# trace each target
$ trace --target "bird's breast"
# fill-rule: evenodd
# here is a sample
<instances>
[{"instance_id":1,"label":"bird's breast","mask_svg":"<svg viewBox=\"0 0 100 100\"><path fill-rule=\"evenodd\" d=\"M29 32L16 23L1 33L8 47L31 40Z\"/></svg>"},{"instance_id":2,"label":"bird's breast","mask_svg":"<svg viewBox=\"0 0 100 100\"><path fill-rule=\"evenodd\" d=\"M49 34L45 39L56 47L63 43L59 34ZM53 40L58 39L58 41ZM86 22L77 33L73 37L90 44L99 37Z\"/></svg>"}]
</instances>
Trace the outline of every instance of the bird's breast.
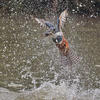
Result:
<instances>
[{"instance_id":1,"label":"bird's breast","mask_svg":"<svg viewBox=\"0 0 100 100\"><path fill-rule=\"evenodd\" d=\"M63 38L61 42L56 44L56 45L62 53L66 56L68 51L69 51L69 46L68 42L64 37L63 35Z\"/></svg>"}]
</instances>

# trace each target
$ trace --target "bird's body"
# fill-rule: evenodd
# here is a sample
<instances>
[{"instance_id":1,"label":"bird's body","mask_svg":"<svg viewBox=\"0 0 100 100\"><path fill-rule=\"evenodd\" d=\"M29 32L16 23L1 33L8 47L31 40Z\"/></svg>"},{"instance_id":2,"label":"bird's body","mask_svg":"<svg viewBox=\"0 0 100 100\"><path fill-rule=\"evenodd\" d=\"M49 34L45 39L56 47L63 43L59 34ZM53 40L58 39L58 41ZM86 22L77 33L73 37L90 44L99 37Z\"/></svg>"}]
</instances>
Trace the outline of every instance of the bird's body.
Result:
<instances>
[{"instance_id":1,"label":"bird's body","mask_svg":"<svg viewBox=\"0 0 100 100\"><path fill-rule=\"evenodd\" d=\"M71 61L72 58L76 58L71 56L70 58L69 50L70 52L69 44L67 40L64 36L63 31L62 33L62 29L66 20L66 16L67 18L68 16L67 10L66 10L62 12L61 15L57 18L57 22L56 26L55 26L51 23L42 19L35 18L35 19L39 24L43 26L46 26L50 29L44 33L46 34L44 35L48 36L52 34L52 39L54 43L55 43L59 50L62 55L69 59L69 62L71 62L70 66L71 65L73 64L73 61Z\"/></svg>"}]
</instances>

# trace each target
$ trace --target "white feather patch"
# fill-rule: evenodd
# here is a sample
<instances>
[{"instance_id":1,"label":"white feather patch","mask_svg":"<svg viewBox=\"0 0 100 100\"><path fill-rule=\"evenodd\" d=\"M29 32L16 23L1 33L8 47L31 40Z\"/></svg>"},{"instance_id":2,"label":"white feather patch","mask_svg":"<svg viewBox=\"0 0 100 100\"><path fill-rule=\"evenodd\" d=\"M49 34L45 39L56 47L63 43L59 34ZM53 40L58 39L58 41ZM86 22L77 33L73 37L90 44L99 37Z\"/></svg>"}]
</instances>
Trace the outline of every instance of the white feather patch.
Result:
<instances>
[{"instance_id":1,"label":"white feather patch","mask_svg":"<svg viewBox=\"0 0 100 100\"><path fill-rule=\"evenodd\" d=\"M45 21L42 19L35 18L35 19L40 25L41 26L45 27L46 25L45 26Z\"/></svg>"},{"instance_id":2,"label":"white feather patch","mask_svg":"<svg viewBox=\"0 0 100 100\"><path fill-rule=\"evenodd\" d=\"M57 36L62 36L64 34L62 32L58 32L54 34L55 39Z\"/></svg>"}]
</instances>

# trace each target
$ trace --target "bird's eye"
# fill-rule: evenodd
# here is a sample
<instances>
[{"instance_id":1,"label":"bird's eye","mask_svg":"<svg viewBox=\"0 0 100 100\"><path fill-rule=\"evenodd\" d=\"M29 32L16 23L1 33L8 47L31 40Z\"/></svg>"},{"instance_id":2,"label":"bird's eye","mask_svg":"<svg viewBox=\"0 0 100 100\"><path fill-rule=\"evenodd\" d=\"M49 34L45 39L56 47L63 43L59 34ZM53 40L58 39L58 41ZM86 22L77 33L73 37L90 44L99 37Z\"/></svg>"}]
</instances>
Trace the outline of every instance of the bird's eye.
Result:
<instances>
[{"instance_id":1,"label":"bird's eye","mask_svg":"<svg viewBox=\"0 0 100 100\"><path fill-rule=\"evenodd\" d=\"M62 36L58 36L55 38L53 38L53 42L58 43L60 43L62 40Z\"/></svg>"}]
</instances>

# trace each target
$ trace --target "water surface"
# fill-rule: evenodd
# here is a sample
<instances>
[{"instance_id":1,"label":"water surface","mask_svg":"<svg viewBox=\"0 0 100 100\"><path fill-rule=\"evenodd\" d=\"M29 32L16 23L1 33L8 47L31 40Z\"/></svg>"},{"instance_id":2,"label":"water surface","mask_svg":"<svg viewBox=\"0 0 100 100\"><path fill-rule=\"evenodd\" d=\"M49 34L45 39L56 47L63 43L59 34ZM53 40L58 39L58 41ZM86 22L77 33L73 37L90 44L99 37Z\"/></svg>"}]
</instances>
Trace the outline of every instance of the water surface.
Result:
<instances>
[{"instance_id":1,"label":"water surface","mask_svg":"<svg viewBox=\"0 0 100 100\"><path fill-rule=\"evenodd\" d=\"M79 100L99 100L100 98L100 63L100 23L99 18L82 18L78 16L70 17L66 23L65 28L62 30L65 32L65 36L68 40L71 48L81 59L80 63L74 66L69 71L67 67L62 67L59 51L56 47L54 43L52 41L51 37L47 37L47 38L42 34L45 30L45 28L40 28L40 26L35 22L33 18L27 15L23 16L24 15L10 15L12 16L0 17L0 88L1 86L0 93L0 97L5 100L7 97L8 99L7 100L20 100L33 100L32 97L35 100L74 100L72 99Z\"/></svg>"}]
</instances>

